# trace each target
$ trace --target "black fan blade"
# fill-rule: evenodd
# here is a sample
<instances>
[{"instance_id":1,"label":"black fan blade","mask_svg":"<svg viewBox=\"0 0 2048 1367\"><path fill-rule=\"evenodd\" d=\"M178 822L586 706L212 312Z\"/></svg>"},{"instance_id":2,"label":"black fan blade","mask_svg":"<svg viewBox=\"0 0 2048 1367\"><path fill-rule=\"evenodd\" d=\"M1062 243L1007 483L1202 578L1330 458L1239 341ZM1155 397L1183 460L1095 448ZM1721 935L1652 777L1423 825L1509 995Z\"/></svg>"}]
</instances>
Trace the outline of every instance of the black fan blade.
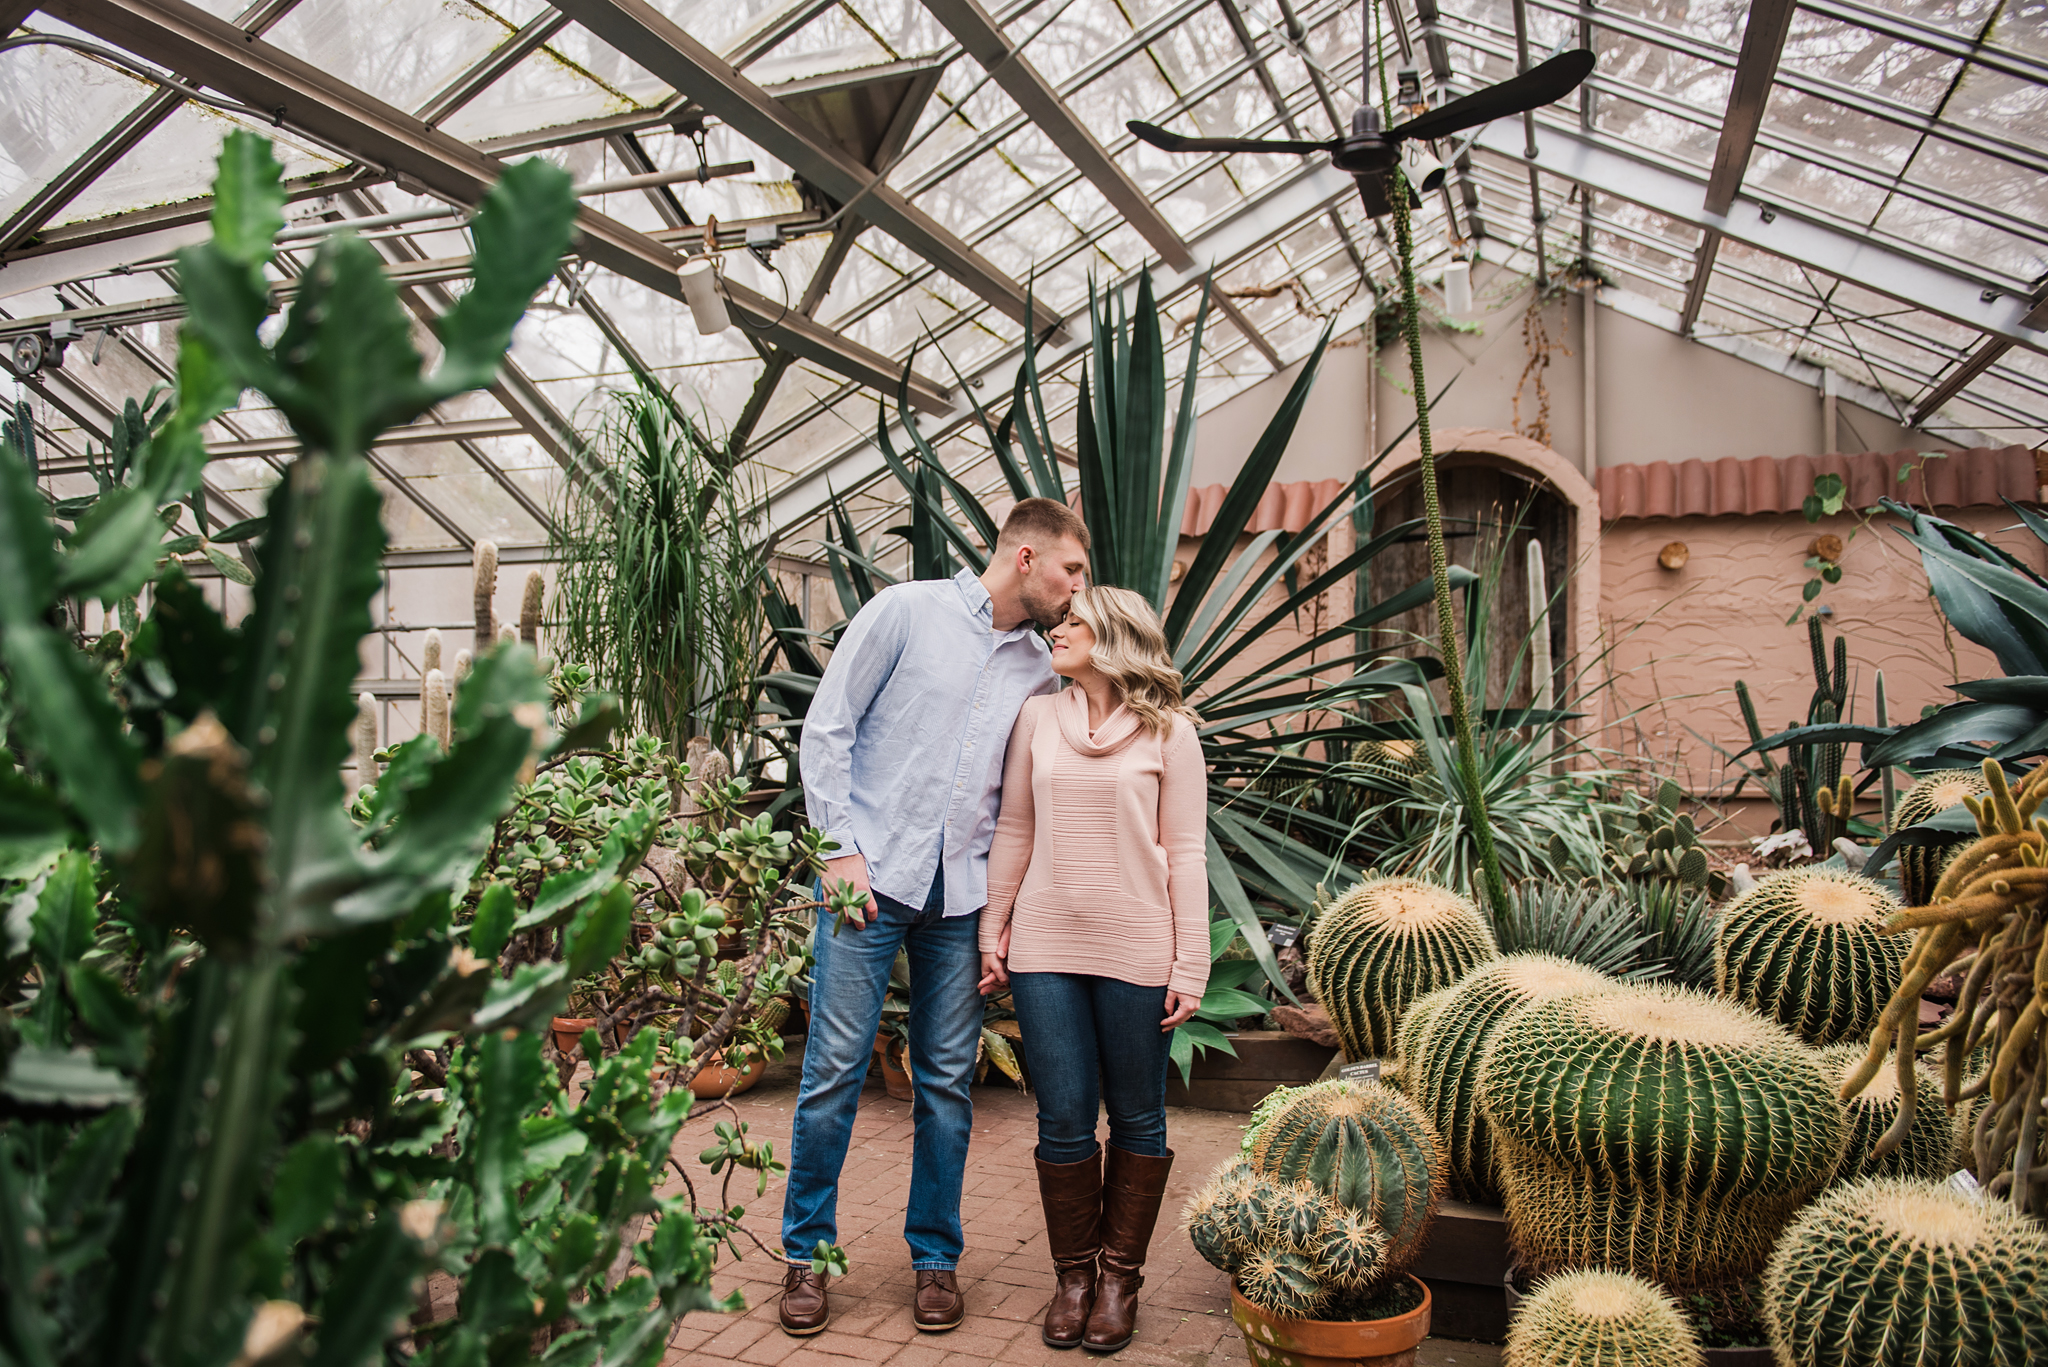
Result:
<instances>
[{"instance_id":1,"label":"black fan blade","mask_svg":"<svg viewBox=\"0 0 2048 1367\"><path fill-rule=\"evenodd\" d=\"M1332 150L1336 141L1318 142L1290 140L1266 140L1242 138L1198 138L1179 135L1149 123L1133 120L1126 124L1130 132L1143 141L1170 152L1225 152L1246 151L1303 154Z\"/></svg>"},{"instance_id":2,"label":"black fan blade","mask_svg":"<svg viewBox=\"0 0 2048 1367\"><path fill-rule=\"evenodd\" d=\"M1580 85L1594 70L1596 55L1588 49L1575 49L1560 54L1511 79L1470 94L1391 129L1385 135L1388 140L1436 139L1507 116L1517 115L1558 101Z\"/></svg>"}]
</instances>

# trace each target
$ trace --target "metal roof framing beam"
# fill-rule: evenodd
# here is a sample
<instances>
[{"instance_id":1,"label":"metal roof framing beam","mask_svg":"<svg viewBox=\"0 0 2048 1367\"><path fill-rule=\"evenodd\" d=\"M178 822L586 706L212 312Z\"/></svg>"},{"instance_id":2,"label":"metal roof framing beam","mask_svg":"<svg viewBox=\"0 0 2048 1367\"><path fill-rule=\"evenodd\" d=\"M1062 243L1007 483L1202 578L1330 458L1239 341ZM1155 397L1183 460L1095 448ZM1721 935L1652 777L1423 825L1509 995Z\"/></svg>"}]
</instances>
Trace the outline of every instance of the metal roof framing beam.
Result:
<instances>
[{"instance_id":1,"label":"metal roof framing beam","mask_svg":"<svg viewBox=\"0 0 2048 1367\"><path fill-rule=\"evenodd\" d=\"M1918 427L1987 370L2014 345L2006 340L1994 338L1986 341L1927 394L1915 407L1909 419L1909 426ZM2048 327L2048 288L2037 293L2032 307L2022 321L2035 328Z\"/></svg>"},{"instance_id":2,"label":"metal roof framing beam","mask_svg":"<svg viewBox=\"0 0 2048 1367\"><path fill-rule=\"evenodd\" d=\"M1704 201L1707 214L1726 216L1746 174L1795 9L1794 0L1758 0L1750 8ZM1703 304L1721 240L1717 229L1703 229L1681 315L1681 333L1691 336Z\"/></svg>"},{"instance_id":3,"label":"metal roof framing beam","mask_svg":"<svg viewBox=\"0 0 2048 1367\"><path fill-rule=\"evenodd\" d=\"M1035 321L1026 316L1026 287L1010 278L843 150L826 142L778 101L644 0L560 0L556 7L769 154L788 164L798 176L840 205L860 198L860 215L1015 320L1036 330L1057 325L1062 320L1039 304Z\"/></svg>"},{"instance_id":4,"label":"metal roof framing beam","mask_svg":"<svg viewBox=\"0 0 2048 1367\"><path fill-rule=\"evenodd\" d=\"M1041 74L977 0L924 0L925 6L977 62L990 72L999 86L1161 258L1167 268L1184 273L1197 263L1187 243L1091 132L1073 113L1053 85ZM1217 292L1218 308L1276 370L1282 367L1280 355L1234 301Z\"/></svg>"},{"instance_id":5,"label":"metal roof framing beam","mask_svg":"<svg viewBox=\"0 0 2048 1367\"><path fill-rule=\"evenodd\" d=\"M1299 224L1356 194L1354 179L1325 162L1309 166L1283 177L1241 203L1189 242L1197 259L1224 269L1283 238ZM842 495L856 491L887 472L870 436L862 435L796 473L786 487L770 498L766 518L769 530L782 535L816 517L829 504L828 483ZM1009 394L1022 361L1022 346L1012 346L974 368L968 380L981 379L987 393ZM1155 300L1160 307L1203 283L1208 267L1170 274L1155 281ZM1039 373L1047 376L1084 353L1090 343L1078 337L1040 353ZM974 424L973 415L965 409L923 430L934 443Z\"/></svg>"},{"instance_id":6,"label":"metal roof framing beam","mask_svg":"<svg viewBox=\"0 0 2048 1367\"><path fill-rule=\"evenodd\" d=\"M2048 338L2025 321L2033 304L1941 263L1855 232L1814 221L1738 193L1725 215L1704 210L1706 181L1695 173L1611 147L1606 139L1546 121L1541 148L1534 158L1527 156L1521 140L1498 122L1483 130L1475 145L1485 152L1646 208L1673 220L1802 265L1992 336L2048 355Z\"/></svg>"},{"instance_id":7,"label":"metal roof framing beam","mask_svg":"<svg viewBox=\"0 0 2048 1367\"><path fill-rule=\"evenodd\" d=\"M49 0L44 10L108 42L153 60L250 105L280 111L280 121L352 152L366 162L414 180L431 193L459 204L476 205L505 169L499 161L196 8L184 0ZM825 368L886 390L897 382L899 368L890 359L806 318L784 318L781 304L731 282L727 298L792 352ZM578 212L579 251L590 260L680 302L680 253L585 206ZM935 381L917 376L911 390L918 405L937 412L950 409L948 389Z\"/></svg>"}]
</instances>

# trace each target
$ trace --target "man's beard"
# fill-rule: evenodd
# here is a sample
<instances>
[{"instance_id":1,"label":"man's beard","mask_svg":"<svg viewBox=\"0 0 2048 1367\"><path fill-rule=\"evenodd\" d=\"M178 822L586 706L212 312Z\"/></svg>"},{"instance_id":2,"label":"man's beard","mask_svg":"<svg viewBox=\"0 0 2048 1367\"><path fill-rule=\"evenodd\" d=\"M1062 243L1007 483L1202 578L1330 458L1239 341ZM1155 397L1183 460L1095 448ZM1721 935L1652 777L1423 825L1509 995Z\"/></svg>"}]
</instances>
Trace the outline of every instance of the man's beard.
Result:
<instances>
[{"instance_id":1,"label":"man's beard","mask_svg":"<svg viewBox=\"0 0 2048 1367\"><path fill-rule=\"evenodd\" d=\"M1030 618L1042 629L1049 630L1060 623L1067 615L1072 599L1072 593L1055 591L1050 596L1040 597L1033 580L1026 580L1020 593L1020 600Z\"/></svg>"}]
</instances>

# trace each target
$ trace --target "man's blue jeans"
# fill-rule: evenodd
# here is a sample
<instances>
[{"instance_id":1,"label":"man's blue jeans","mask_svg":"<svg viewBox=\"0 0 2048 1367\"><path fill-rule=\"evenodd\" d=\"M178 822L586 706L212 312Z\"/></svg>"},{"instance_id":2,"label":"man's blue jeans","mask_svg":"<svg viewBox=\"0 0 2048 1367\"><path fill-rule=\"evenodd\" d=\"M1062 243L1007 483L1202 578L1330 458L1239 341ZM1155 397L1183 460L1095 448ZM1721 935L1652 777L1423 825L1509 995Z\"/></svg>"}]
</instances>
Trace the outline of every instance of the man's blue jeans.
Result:
<instances>
[{"instance_id":1,"label":"man's blue jeans","mask_svg":"<svg viewBox=\"0 0 2048 1367\"><path fill-rule=\"evenodd\" d=\"M1085 1161L1097 1151L1097 1114L1107 1108L1110 1143L1135 1156L1160 1157L1166 1154L1165 1092L1171 1036L1162 1030L1166 987L1145 987L1102 976L1049 972L1016 972L1009 976L1029 1075L1038 1103L1039 1140L1036 1157L1051 1165Z\"/></svg>"},{"instance_id":2,"label":"man's blue jeans","mask_svg":"<svg viewBox=\"0 0 2048 1367\"><path fill-rule=\"evenodd\" d=\"M894 960L900 947L908 951L910 971L909 1063L914 1082L914 1147L905 1231L914 1269L955 1269L964 1247L960 1203L972 1116L970 1091L984 1009L979 992L978 914L946 918L942 873L920 910L877 893L878 920L832 934L833 916L823 911L815 938L809 1029L789 1157L782 1240L788 1261L807 1265L819 1241L837 1243L836 1209L838 1186Z\"/></svg>"}]
</instances>

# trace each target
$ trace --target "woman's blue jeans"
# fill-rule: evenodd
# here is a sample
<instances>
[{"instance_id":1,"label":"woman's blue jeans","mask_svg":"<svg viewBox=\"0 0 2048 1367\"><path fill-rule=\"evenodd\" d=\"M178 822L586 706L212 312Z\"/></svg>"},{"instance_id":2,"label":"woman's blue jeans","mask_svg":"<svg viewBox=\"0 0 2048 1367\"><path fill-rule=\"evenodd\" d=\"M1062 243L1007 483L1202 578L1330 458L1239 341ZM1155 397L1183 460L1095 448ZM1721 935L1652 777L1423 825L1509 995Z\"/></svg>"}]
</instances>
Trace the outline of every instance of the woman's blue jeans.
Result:
<instances>
[{"instance_id":1,"label":"woman's blue jeans","mask_svg":"<svg viewBox=\"0 0 2048 1367\"><path fill-rule=\"evenodd\" d=\"M1083 1161L1096 1153L1098 1109L1107 1109L1110 1144L1136 1156L1166 1155L1165 1091L1171 1035L1163 1030L1166 988L1138 986L1109 977L1075 974L1018 972L1009 977L1028 1071L1038 1104L1039 1140L1036 1157L1052 1165Z\"/></svg>"},{"instance_id":2,"label":"woman's blue jeans","mask_svg":"<svg viewBox=\"0 0 2048 1367\"><path fill-rule=\"evenodd\" d=\"M914 1082L912 1173L904 1231L914 1269L955 1269L964 1246L960 1206L972 1118L971 1088L985 1004L976 987L979 975L978 914L947 918L942 877L937 878L922 910L877 894L878 918L865 926L832 933L833 916L822 912L815 940L809 1028L789 1156L782 1233L783 1251L790 1262L808 1265L819 1241L835 1243L838 1186L879 1024L889 974L899 949L907 949L910 969L909 1063Z\"/></svg>"}]
</instances>

